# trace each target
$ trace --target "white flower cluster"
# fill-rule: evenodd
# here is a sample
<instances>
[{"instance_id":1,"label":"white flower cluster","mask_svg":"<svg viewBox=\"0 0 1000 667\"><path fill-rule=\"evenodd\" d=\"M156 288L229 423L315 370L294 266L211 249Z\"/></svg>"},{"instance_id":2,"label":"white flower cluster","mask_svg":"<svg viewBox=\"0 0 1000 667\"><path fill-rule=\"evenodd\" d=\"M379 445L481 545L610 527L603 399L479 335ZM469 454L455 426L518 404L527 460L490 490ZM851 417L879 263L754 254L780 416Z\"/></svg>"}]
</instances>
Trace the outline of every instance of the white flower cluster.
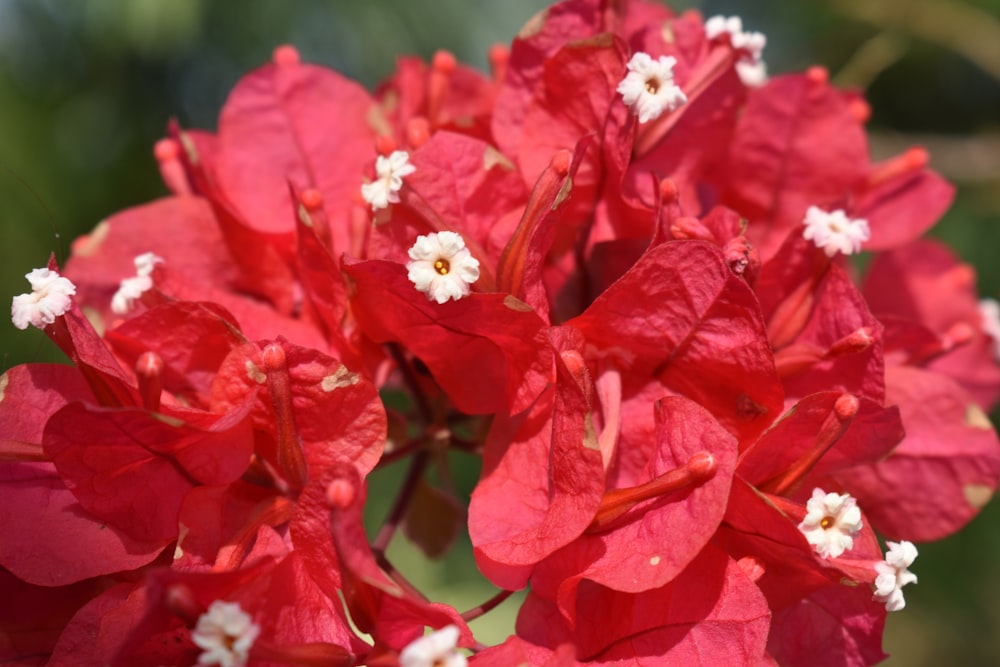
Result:
<instances>
[{"instance_id":1,"label":"white flower cluster","mask_svg":"<svg viewBox=\"0 0 1000 667\"><path fill-rule=\"evenodd\" d=\"M239 603L215 600L207 611L199 617L195 628L191 634L192 641L203 651L198 660L198 665L218 665L222 667L243 667L247 664L250 651L260 631L260 627L253 623L250 615L243 611Z\"/></svg>"},{"instance_id":2,"label":"white flower cluster","mask_svg":"<svg viewBox=\"0 0 1000 667\"><path fill-rule=\"evenodd\" d=\"M849 219L844 211L839 209L832 212L827 212L815 206L811 206L808 210L803 221L805 228L802 236L807 240L811 240L818 247L822 249L828 257L833 257L838 252L848 255L860 252L862 244L870 239L870 230L867 220L861 219Z\"/></svg>"},{"instance_id":3,"label":"white flower cluster","mask_svg":"<svg viewBox=\"0 0 1000 667\"><path fill-rule=\"evenodd\" d=\"M370 204L374 212L386 208L391 203L396 203L400 201L398 194L404 184L402 179L416 171L416 167L409 163L409 156L407 152L398 150L392 152L388 157L380 155L376 161L376 180L361 186L362 195L366 202Z\"/></svg>"},{"instance_id":4,"label":"white flower cluster","mask_svg":"<svg viewBox=\"0 0 1000 667\"><path fill-rule=\"evenodd\" d=\"M445 231L418 237L408 253L411 260L407 263L408 277L418 291L425 293L429 299L441 304L451 299L458 300L470 294L470 285L479 279L479 262L471 254L461 236L454 232Z\"/></svg>"},{"instance_id":5,"label":"white flower cluster","mask_svg":"<svg viewBox=\"0 0 1000 667\"><path fill-rule=\"evenodd\" d=\"M686 96L673 81L673 68L676 64L676 58L664 56L655 61L648 53L638 52L633 55L627 65L628 72L617 88L617 92L621 94L624 102L638 117L639 123L644 123L657 119L666 111L672 111L687 102Z\"/></svg>"},{"instance_id":6,"label":"white flower cluster","mask_svg":"<svg viewBox=\"0 0 1000 667\"><path fill-rule=\"evenodd\" d=\"M76 293L76 287L70 280L47 268L38 268L25 275L32 288L32 293L18 295L13 298L11 311L13 326L23 330L27 328L29 324L41 329L54 322L56 317L62 316L71 308L72 302L71 296Z\"/></svg>"},{"instance_id":7,"label":"white flower cluster","mask_svg":"<svg viewBox=\"0 0 1000 667\"><path fill-rule=\"evenodd\" d=\"M854 498L847 494L827 493L816 487L807 503L807 514L798 527L819 555L824 558L836 558L853 547L853 539L860 531L862 527L861 513Z\"/></svg>"},{"instance_id":8,"label":"white flower cluster","mask_svg":"<svg viewBox=\"0 0 1000 667\"><path fill-rule=\"evenodd\" d=\"M737 72L743 84L749 87L757 87L763 85L767 80L767 69L762 57L763 50L766 45L766 36L759 32L744 32L741 18L737 16L725 17L718 15L707 19L704 25L707 39L714 39L723 34L729 34L731 43L734 48L744 50L748 53L736 63Z\"/></svg>"},{"instance_id":9,"label":"white flower cluster","mask_svg":"<svg viewBox=\"0 0 1000 667\"><path fill-rule=\"evenodd\" d=\"M117 314L122 315L127 313L141 296L153 286L152 273L156 264L163 263L163 259L150 251L134 258L134 263L136 270L136 275L122 280L117 291L113 296L111 302L111 311Z\"/></svg>"},{"instance_id":10,"label":"white flower cluster","mask_svg":"<svg viewBox=\"0 0 1000 667\"><path fill-rule=\"evenodd\" d=\"M456 650L457 643L460 633L458 627L454 625L449 625L439 630L420 638L406 646L399 656L399 663L401 667L467 667L467 658Z\"/></svg>"},{"instance_id":11,"label":"white flower cluster","mask_svg":"<svg viewBox=\"0 0 1000 667\"><path fill-rule=\"evenodd\" d=\"M916 547L910 541L902 541L898 543L888 541L889 550L884 561L874 564L878 575L875 581L875 599L884 603L888 612L902 610L905 606L905 600L901 588L908 584L917 582L917 576L909 571L908 567L913 563L918 554Z\"/></svg>"}]
</instances>

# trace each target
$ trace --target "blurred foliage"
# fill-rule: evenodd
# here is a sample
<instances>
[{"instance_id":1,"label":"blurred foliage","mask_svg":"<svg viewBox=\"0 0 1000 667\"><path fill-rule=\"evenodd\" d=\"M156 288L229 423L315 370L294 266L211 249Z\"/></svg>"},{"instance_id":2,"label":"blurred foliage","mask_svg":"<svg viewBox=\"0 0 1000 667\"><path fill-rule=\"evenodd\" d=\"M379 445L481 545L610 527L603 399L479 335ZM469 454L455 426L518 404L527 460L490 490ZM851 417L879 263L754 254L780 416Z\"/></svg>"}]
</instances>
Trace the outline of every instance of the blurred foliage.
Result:
<instances>
[{"instance_id":1,"label":"blurred foliage","mask_svg":"<svg viewBox=\"0 0 1000 667\"><path fill-rule=\"evenodd\" d=\"M172 116L186 126L211 129L229 90L243 73L268 60L274 45L294 43L307 60L329 65L371 87L391 73L397 54L432 55L439 47L453 51L461 60L483 68L490 44L508 41L530 16L547 4L542 0L439 0L433 4L398 0L305 0L291 4L250 0L236 4L210 0L0 0L0 285L9 296L28 289L22 275L43 263L51 251L64 260L72 240L115 211L165 195L151 151ZM819 3L790 0L675 2L677 8L696 6L705 14L741 14L747 27L769 36L765 56L772 74L826 64L839 84L863 88L872 106L872 153L882 158L916 143L931 148L933 164L960 187L957 203L935 231L978 269L982 294L1000 295L1000 224L1000 0L825 0ZM886 643L891 665L1000 664L1000 532L1000 509L994 502L966 531L940 543L924 545L916 567L921 584L907 590L908 609L889 618ZM428 567L402 539L395 540L389 555L413 579L463 610L488 598L494 590L474 572L467 540L442 564ZM22 362L60 359L41 333L0 325L0 369ZM397 465L377 474L369 512L375 521L386 511L401 473ZM491 626L485 640L499 640L510 630L517 604L509 602L480 622Z\"/></svg>"}]
</instances>

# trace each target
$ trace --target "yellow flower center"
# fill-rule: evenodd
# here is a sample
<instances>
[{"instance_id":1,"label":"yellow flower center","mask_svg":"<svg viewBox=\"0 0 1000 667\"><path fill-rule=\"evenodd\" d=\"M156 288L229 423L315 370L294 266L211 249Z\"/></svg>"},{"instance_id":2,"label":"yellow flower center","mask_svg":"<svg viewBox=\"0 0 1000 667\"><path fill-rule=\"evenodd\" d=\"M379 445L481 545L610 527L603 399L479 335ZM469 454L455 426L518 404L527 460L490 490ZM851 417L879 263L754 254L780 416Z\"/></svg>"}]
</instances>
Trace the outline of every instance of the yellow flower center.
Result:
<instances>
[{"instance_id":1,"label":"yellow flower center","mask_svg":"<svg viewBox=\"0 0 1000 667\"><path fill-rule=\"evenodd\" d=\"M660 87L660 82L655 78L650 78L645 81L645 88L648 93L655 95L658 91Z\"/></svg>"},{"instance_id":2,"label":"yellow flower center","mask_svg":"<svg viewBox=\"0 0 1000 667\"><path fill-rule=\"evenodd\" d=\"M821 520L820 526L824 529L828 529L832 527L835 523L835 518L830 516L826 516Z\"/></svg>"},{"instance_id":3,"label":"yellow flower center","mask_svg":"<svg viewBox=\"0 0 1000 667\"><path fill-rule=\"evenodd\" d=\"M448 261L444 259L437 259L434 264L434 269L441 275L447 275L450 270L450 265Z\"/></svg>"}]
</instances>

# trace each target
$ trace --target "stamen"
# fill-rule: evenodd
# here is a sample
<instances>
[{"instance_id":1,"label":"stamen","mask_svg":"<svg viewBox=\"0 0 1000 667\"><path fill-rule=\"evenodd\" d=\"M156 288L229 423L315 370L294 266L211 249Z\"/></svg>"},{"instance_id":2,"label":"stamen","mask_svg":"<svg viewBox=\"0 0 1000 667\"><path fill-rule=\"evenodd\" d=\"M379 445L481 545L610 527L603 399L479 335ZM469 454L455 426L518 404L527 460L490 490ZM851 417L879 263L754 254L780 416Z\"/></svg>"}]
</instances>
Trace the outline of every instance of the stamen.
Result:
<instances>
[{"instance_id":1,"label":"stamen","mask_svg":"<svg viewBox=\"0 0 1000 667\"><path fill-rule=\"evenodd\" d=\"M827 68L818 65L807 68L806 76L809 81L815 85L826 84L829 80L829 72Z\"/></svg>"},{"instance_id":2,"label":"stamen","mask_svg":"<svg viewBox=\"0 0 1000 667\"><path fill-rule=\"evenodd\" d=\"M811 313L815 302L815 287L825 272L815 275L800 285L780 303L767 325L767 333L772 349L780 349L790 344L803 328Z\"/></svg>"},{"instance_id":3,"label":"stamen","mask_svg":"<svg viewBox=\"0 0 1000 667\"><path fill-rule=\"evenodd\" d=\"M411 149L417 149L424 145L430 139L431 131L431 127L427 118L421 116L417 116L408 120L405 128L407 141Z\"/></svg>"},{"instance_id":4,"label":"stamen","mask_svg":"<svg viewBox=\"0 0 1000 667\"><path fill-rule=\"evenodd\" d=\"M566 149L561 149L554 154L550 162L550 165L555 172L560 176L566 176L569 172L572 161L572 153Z\"/></svg>"},{"instance_id":5,"label":"stamen","mask_svg":"<svg viewBox=\"0 0 1000 667\"><path fill-rule=\"evenodd\" d=\"M682 216L675 219L671 225L670 230L672 235L678 239L691 239L715 242L715 236L701 221L696 218L688 216Z\"/></svg>"},{"instance_id":6,"label":"stamen","mask_svg":"<svg viewBox=\"0 0 1000 667\"><path fill-rule=\"evenodd\" d=\"M156 142L154 146L154 157L160 162L177 159L180 155L181 149L178 142L172 138L165 138Z\"/></svg>"},{"instance_id":7,"label":"stamen","mask_svg":"<svg viewBox=\"0 0 1000 667\"><path fill-rule=\"evenodd\" d=\"M831 346L825 355L826 358L832 358L845 354L859 352L869 348L875 341L872 329L866 326L858 329L837 341Z\"/></svg>"},{"instance_id":8,"label":"stamen","mask_svg":"<svg viewBox=\"0 0 1000 667\"><path fill-rule=\"evenodd\" d=\"M164 604L169 613L181 619L185 624L190 626L195 624L200 616L206 611L198 601L190 587L182 583L175 583L168 586L164 595Z\"/></svg>"},{"instance_id":9,"label":"stamen","mask_svg":"<svg viewBox=\"0 0 1000 667\"><path fill-rule=\"evenodd\" d=\"M673 180L668 178L665 178L660 181L659 186L660 195L663 203L664 204L676 203L679 198L679 188Z\"/></svg>"},{"instance_id":10,"label":"stamen","mask_svg":"<svg viewBox=\"0 0 1000 667\"><path fill-rule=\"evenodd\" d=\"M376 137L375 148L378 155L387 156L398 149L398 145L394 137L390 135L380 135Z\"/></svg>"},{"instance_id":11,"label":"stamen","mask_svg":"<svg viewBox=\"0 0 1000 667\"><path fill-rule=\"evenodd\" d=\"M432 66L428 77L427 100L427 114L430 125L436 127L443 124L441 113L444 107L451 83L451 77L457 66L457 62L453 54L444 50L438 50L432 60Z\"/></svg>"},{"instance_id":12,"label":"stamen","mask_svg":"<svg viewBox=\"0 0 1000 667\"><path fill-rule=\"evenodd\" d=\"M342 478L338 478L331 481L326 488L326 498L328 505L332 508L343 510L347 509L354 500L356 493L354 486L347 480Z\"/></svg>"},{"instance_id":13,"label":"stamen","mask_svg":"<svg viewBox=\"0 0 1000 667\"><path fill-rule=\"evenodd\" d=\"M849 103L849 109L853 117L860 123L865 123L871 118L871 108L867 101L860 98L854 98Z\"/></svg>"},{"instance_id":14,"label":"stamen","mask_svg":"<svg viewBox=\"0 0 1000 667\"><path fill-rule=\"evenodd\" d=\"M450 265L448 261L444 259L439 259L434 262L434 267L435 271L441 275L447 275L450 269Z\"/></svg>"},{"instance_id":15,"label":"stamen","mask_svg":"<svg viewBox=\"0 0 1000 667\"><path fill-rule=\"evenodd\" d=\"M138 357L135 368L139 391L144 409L154 412L159 411L162 389L162 374L165 367L164 361L158 353L148 350Z\"/></svg>"},{"instance_id":16,"label":"stamen","mask_svg":"<svg viewBox=\"0 0 1000 667\"><path fill-rule=\"evenodd\" d=\"M766 568L763 562L756 557L748 555L738 560L737 564L740 568L751 580L755 582L761 578L766 572Z\"/></svg>"},{"instance_id":17,"label":"stamen","mask_svg":"<svg viewBox=\"0 0 1000 667\"><path fill-rule=\"evenodd\" d=\"M275 413L277 429L277 460L280 472L293 490L297 491L303 488L307 479L307 467L294 419L294 411L291 393L291 384L284 350L279 344L273 343L266 346L261 356L263 368L266 374L269 395Z\"/></svg>"},{"instance_id":18,"label":"stamen","mask_svg":"<svg viewBox=\"0 0 1000 667\"><path fill-rule=\"evenodd\" d=\"M812 446L804 452L800 458L779 475L759 485L759 490L775 495L788 496L809 473L820 459L840 438L850 426L860 407L860 401L854 395L845 393L838 398L820 429Z\"/></svg>"},{"instance_id":19,"label":"stamen","mask_svg":"<svg viewBox=\"0 0 1000 667\"><path fill-rule=\"evenodd\" d=\"M324 207L324 197L318 189L310 188L298 192L292 187L293 196L297 196L300 205L298 215L300 222L308 227L312 227L318 240L328 248L331 244L331 236L330 225Z\"/></svg>"},{"instance_id":20,"label":"stamen","mask_svg":"<svg viewBox=\"0 0 1000 667\"><path fill-rule=\"evenodd\" d=\"M976 336L976 331L971 325L965 322L956 322L937 340L912 351L906 361L906 365L923 365L937 358L973 341Z\"/></svg>"},{"instance_id":21,"label":"stamen","mask_svg":"<svg viewBox=\"0 0 1000 667\"><path fill-rule=\"evenodd\" d=\"M684 466L671 470L648 482L634 487L610 490L605 493L594 519L586 532L601 532L609 527L624 514L643 501L699 486L713 478L717 470L716 458L708 452L699 452L690 458Z\"/></svg>"},{"instance_id":22,"label":"stamen","mask_svg":"<svg viewBox=\"0 0 1000 667\"><path fill-rule=\"evenodd\" d=\"M301 192L300 202L309 210L314 211L322 207L324 202L322 194L319 190L312 188L308 188Z\"/></svg>"},{"instance_id":23,"label":"stamen","mask_svg":"<svg viewBox=\"0 0 1000 667\"><path fill-rule=\"evenodd\" d=\"M296 48L290 45L282 45L275 48L273 52L272 59L275 64L279 66L293 66L299 64L301 60L300 54Z\"/></svg>"},{"instance_id":24,"label":"stamen","mask_svg":"<svg viewBox=\"0 0 1000 667\"><path fill-rule=\"evenodd\" d=\"M488 58L494 82L499 83L503 81L506 75L510 58L510 50L505 44L495 44L489 49Z\"/></svg>"},{"instance_id":25,"label":"stamen","mask_svg":"<svg viewBox=\"0 0 1000 667\"><path fill-rule=\"evenodd\" d=\"M193 190L181 158L182 148L177 140L170 138L165 138L156 142L154 149L154 155L158 163L161 177L168 188L172 193L179 196L192 194Z\"/></svg>"},{"instance_id":26,"label":"stamen","mask_svg":"<svg viewBox=\"0 0 1000 667\"><path fill-rule=\"evenodd\" d=\"M867 186L874 188L893 179L923 170L929 163L929 154L923 147L912 147L900 155L889 159L874 167L867 180Z\"/></svg>"}]
</instances>

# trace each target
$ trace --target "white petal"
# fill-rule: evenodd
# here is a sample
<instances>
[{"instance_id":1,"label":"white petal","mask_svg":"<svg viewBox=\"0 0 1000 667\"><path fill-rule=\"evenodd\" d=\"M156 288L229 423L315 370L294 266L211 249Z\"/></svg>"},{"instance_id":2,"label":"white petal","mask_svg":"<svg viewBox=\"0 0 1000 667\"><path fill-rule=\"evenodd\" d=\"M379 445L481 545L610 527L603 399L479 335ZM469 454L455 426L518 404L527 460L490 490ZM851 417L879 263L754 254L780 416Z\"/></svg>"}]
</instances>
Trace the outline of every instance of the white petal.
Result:
<instances>
[{"instance_id":1,"label":"white petal","mask_svg":"<svg viewBox=\"0 0 1000 667\"><path fill-rule=\"evenodd\" d=\"M11 311L13 325L20 329L26 329L29 324L41 329L53 323L57 317L64 315L72 306L71 296L77 292L75 286L70 280L47 268L33 269L26 277L32 287L32 292L13 297Z\"/></svg>"}]
</instances>

